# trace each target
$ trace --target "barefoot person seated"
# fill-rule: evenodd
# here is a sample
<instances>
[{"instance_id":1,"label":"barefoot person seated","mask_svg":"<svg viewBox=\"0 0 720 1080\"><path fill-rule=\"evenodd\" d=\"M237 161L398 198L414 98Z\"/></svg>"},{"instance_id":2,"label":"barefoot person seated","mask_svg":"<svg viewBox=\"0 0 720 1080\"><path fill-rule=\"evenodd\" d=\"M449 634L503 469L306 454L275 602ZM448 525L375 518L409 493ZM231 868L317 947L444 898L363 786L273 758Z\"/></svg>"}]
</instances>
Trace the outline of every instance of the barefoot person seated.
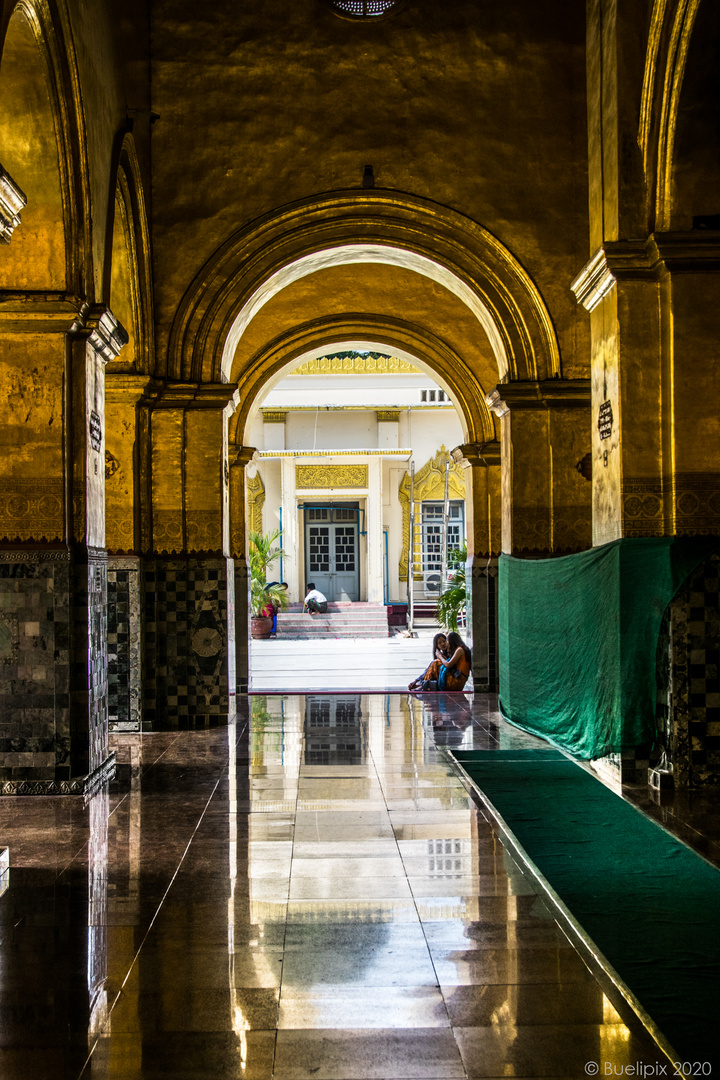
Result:
<instances>
[{"instance_id":1,"label":"barefoot person seated","mask_svg":"<svg viewBox=\"0 0 720 1080\"><path fill-rule=\"evenodd\" d=\"M446 661L448 656L447 649L447 636L442 632L435 635L433 639L431 664L424 673L411 682L408 687L409 691L421 690L423 681L430 678L428 673L433 662L439 660L442 664Z\"/></svg>"},{"instance_id":2,"label":"barefoot person seated","mask_svg":"<svg viewBox=\"0 0 720 1080\"><path fill-rule=\"evenodd\" d=\"M318 590L317 590L314 583L308 583L306 597L305 595L303 610L307 610L312 615L319 613L327 613L327 598Z\"/></svg>"},{"instance_id":3,"label":"barefoot person seated","mask_svg":"<svg viewBox=\"0 0 720 1080\"><path fill-rule=\"evenodd\" d=\"M462 690L470 674L472 661L470 650L458 633L452 632L447 636L447 650L449 657L443 660L437 659L432 662L424 674L421 689L425 691L458 691Z\"/></svg>"}]
</instances>

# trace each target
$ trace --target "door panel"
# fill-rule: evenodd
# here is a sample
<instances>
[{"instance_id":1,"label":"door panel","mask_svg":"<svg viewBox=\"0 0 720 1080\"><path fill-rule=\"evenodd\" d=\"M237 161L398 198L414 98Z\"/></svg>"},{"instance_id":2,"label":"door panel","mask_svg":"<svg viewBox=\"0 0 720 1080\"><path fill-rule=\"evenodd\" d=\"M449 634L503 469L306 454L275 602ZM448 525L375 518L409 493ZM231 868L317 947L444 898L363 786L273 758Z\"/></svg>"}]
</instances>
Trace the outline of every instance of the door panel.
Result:
<instances>
[{"instance_id":1,"label":"door panel","mask_svg":"<svg viewBox=\"0 0 720 1080\"><path fill-rule=\"evenodd\" d=\"M357 601L359 597L359 576L357 511L347 508L330 509L308 508L306 512L306 582L310 581L331 601ZM315 523L321 514L325 518L326 524ZM341 522L332 520L336 513Z\"/></svg>"}]
</instances>

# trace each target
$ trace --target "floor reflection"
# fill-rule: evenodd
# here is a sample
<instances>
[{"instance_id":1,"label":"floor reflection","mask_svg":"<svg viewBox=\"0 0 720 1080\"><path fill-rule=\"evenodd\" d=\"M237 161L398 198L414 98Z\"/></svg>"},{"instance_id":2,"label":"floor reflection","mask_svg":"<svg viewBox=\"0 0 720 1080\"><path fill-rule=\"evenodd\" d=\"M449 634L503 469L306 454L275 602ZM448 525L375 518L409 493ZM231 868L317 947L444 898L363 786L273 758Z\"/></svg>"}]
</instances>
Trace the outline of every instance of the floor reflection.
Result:
<instances>
[{"instance_id":1,"label":"floor reflection","mask_svg":"<svg viewBox=\"0 0 720 1080\"><path fill-rule=\"evenodd\" d=\"M152 1078L355 1078L559 1075L581 1072L586 1060L656 1061L657 1051L627 1015L619 1016L559 929L546 905L468 796L447 762L445 746L535 745L537 741L503 724L487 698L450 695L311 695L239 699L236 718L221 729L117 737L122 783L97 796L86 809L71 800L9 800L0 807L0 827L11 852L10 888L0 900L3 947L0 972L0 1077L141 1079Z\"/></svg>"}]
</instances>

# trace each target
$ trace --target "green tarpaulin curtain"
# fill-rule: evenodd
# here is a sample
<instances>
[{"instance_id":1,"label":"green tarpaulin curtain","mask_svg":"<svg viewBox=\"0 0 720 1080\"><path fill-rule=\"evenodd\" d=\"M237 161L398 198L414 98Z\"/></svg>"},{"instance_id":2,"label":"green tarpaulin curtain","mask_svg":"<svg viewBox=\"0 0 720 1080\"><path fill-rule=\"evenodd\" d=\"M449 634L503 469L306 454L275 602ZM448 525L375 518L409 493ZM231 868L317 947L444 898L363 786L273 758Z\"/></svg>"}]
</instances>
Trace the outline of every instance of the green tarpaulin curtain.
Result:
<instances>
[{"instance_id":1,"label":"green tarpaulin curtain","mask_svg":"<svg viewBox=\"0 0 720 1080\"><path fill-rule=\"evenodd\" d=\"M580 553L555 559L532 560L501 556L499 563L499 677L501 713L512 723L549 740L581 759L593 759L654 742L655 731L656 657L660 627L667 605L691 572L720 545L717 538L628 538Z\"/></svg>"}]
</instances>

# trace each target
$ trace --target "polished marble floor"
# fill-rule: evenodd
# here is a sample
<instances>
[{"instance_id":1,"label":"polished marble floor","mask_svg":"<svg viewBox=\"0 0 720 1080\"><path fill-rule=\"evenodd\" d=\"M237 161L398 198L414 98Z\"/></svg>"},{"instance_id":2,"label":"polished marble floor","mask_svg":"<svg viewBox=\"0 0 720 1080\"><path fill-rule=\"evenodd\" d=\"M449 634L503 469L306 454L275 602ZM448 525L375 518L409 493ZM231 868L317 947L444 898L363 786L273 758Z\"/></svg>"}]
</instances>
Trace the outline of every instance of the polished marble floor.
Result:
<instances>
[{"instance_id":1,"label":"polished marble floor","mask_svg":"<svg viewBox=\"0 0 720 1080\"><path fill-rule=\"evenodd\" d=\"M0 904L0 1078L54 1080L81 1077L120 1080L386 1080L524 1076L576 1077L599 1071L658 1061L658 1049L620 1000L614 1006L560 929L535 886L514 863L447 763L443 746L498 748L533 745L538 741L502 723L489 696L345 695L242 698L230 726L208 730L117 737L119 780L84 806L74 798L0 800L0 841L10 847L9 882Z\"/></svg>"}]
</instances>

